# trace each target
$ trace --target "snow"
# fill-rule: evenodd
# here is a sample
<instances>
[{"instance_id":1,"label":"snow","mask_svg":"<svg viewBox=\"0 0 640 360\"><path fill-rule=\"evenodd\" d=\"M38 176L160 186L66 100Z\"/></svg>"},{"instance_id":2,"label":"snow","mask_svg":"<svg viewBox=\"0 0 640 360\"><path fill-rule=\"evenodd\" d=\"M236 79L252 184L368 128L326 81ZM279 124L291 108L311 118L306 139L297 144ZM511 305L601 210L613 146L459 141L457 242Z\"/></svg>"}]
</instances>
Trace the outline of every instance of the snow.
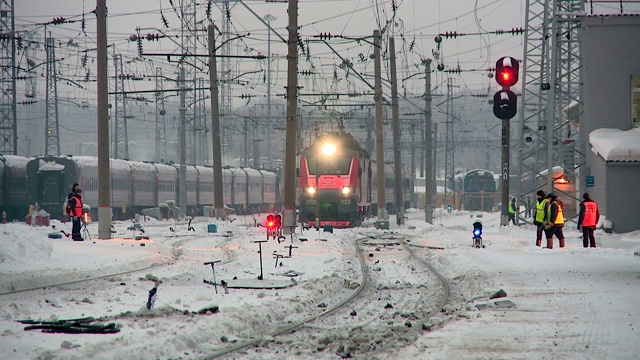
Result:
<instances>
[{"instance_id":1,"label":"snow","mask_svg":"<svg viewBox=\"0 0 640 360\"><path fill-rule=\"evenodd\" d=\"M600 155L606 161L640 161L640 127L625 131L617 129L607 128L603 128L592 131L589 136L589 140L592 147L593 152Z\"/></svg>"},{"instance_id":2,"label":"snow","mask_svg":"<svg viewBox=\"0 0 640 360\"><path fill-rule=\"evenodd\" d=\"M217 281L259 284L260 266L257 241L265 240L264 228L250 226L265 221L263 217L238 216L232 223L197 217L192 223L195 231L188 231L186 222L147 220L140 223L150 240L135 241L131 221L114 222L113 240L96 240L97 222L87 225L93 241L74 242L67 238L49 239L46 234L70 229L71 225L52 220L52 227L30 227L21 223L0 224L0 359L80 359L84 358L113 359L200 358L234 343L259 336L321 310L316 305L322 302L332 304L353 293L353 284L361 282L359 264L355 257L354 240L365 234L384 232L370 228L374 218L359 229L334 229L334 233L306 230L295 239L292 258L279 259L283 266L276 266L272 253L287 254L290 240L262 242L264 282L287 283L295 279L297 285L281 289L229 289L229 293L202 282L213 279L212 268L204 262L223 260L215 265ZM398 227L391 216L391 231L412 236L411 244L449 281L452 296L444 312L436 314L432 331L420 330L414 341L400 342L371 358L386 359L637 359L640 328L640 256L640 232L615 235L596 230L597 248L583 248L581 235L570 222L564 227L568 246L551 250L535 247L535 228L530 225L499 227L499 214L437 211L433 226L425 222L423 211L409 210L407 224ZM67 319L90 316L117 323L121 330L118 334L49 334L35 330L25 331L20 319ZM308 338L313 354L286 352L286 342L277 354L258 346L231 355L234 359L339 358L329 343L325 351L315 351L318 339ZM348 316L339 324L317 326L342 337L344 327L367 328ZM471 248L472 222L482 220L485 249ZM160 281L154 308L150 312L145 305L156 278ZM422 274L408 271L394 275L415 283ZM497 300L510 300L516 306L504 309L496 305ZM199 315L194 312L217 306L220 312ZM502 288L508 296L491 300L489 296ZM217 233L207 233L208 224L217 224ZM438 287L434 285L414 290L426 293ZM380 272L388 271L391 263L381 262ZM125 272L142 268L146 269L132 273ZM43 286L70 283L56 287ZM277 342L266 347L277 348Z\"/></svg>"}]
</instances>

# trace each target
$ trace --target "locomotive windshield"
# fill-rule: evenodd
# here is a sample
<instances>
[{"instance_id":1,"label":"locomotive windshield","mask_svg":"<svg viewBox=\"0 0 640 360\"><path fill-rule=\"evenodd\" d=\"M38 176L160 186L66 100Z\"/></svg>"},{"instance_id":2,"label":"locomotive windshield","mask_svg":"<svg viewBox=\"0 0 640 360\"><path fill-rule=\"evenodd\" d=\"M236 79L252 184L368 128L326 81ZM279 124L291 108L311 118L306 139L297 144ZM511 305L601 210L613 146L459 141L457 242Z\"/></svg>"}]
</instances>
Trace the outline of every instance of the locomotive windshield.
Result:
<instances>
[{"instance_id":1,"label":"locomotive windshield","mask_svg":"<svg viewBox=\"0 0 640 360\"><path fill-rule=\"evenodd\" d=\"M308 157L307 162L310 175L316 175L317 172L320 175L348 175L349 173L352 157L347 157L349 158L335 156L329 157L324 157L320 156L317 162L315 157Z\"/></svg>"}]
</instances>

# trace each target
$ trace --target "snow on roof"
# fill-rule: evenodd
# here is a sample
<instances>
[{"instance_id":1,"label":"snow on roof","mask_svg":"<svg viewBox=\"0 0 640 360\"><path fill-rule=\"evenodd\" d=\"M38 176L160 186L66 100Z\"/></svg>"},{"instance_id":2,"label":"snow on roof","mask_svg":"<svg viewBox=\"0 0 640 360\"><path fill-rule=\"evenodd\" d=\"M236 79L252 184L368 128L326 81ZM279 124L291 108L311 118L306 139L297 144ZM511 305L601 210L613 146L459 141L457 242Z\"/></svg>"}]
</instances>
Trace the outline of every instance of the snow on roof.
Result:
<instances>
[{"instance_id":1,"label":"snow on roof","mask_svg":"<svg viewBox=\"0 0 640 360\"><path fill-rule=\"evenodd\" d=\"M5 160L8 165L19 166L24 166L32 159L30 158L17 155L1 155Z\"/></svg>"},{"instance_id":2,"label":"snow on roof","mask_svg":"<svg viewBox=\"0 0 640 360\"><path fill-rule=\"evenodd\" d=\"M155 167L150 163L141 162L137 161L130 161L129 164L132 170L135 171L140 171L155 172Z\"/></svg>"},{"instance_id":3,"label":"snow on roof","mask_svg":"<svg viewBox=\"0 0 640 360\"><path fill-rule=\"evenodd\" d=\"M589 135L589 141L592 147L592 151L600 156L606 161L640 161L640 127L625 131L619 129L605 128L592 131Z\"/></svg>"}]
</instances>

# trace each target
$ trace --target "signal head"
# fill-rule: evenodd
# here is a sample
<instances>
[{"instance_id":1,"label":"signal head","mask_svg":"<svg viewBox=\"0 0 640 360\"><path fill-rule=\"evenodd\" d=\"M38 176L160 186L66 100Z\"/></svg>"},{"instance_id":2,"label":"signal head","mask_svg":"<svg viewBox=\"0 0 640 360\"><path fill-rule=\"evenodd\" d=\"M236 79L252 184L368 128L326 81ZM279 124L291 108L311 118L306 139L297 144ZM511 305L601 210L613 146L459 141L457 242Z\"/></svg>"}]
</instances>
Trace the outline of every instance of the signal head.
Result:
<instances>
[{"instance_id":1,"label":"signal head","mask_svg":"<svg viewBox=\"0 0 640 360\"><path fill-rule=\"evenodd\" d=\"M516 114L517 110L517 96L512 91L508 90L501 90L496 92L494 96L493 110L494 114L497 118L505 120L513 118Z\"/></svg>"},{"instance_id":2,"label":"signal head","mask_svg":"<svg viewBox=\"0 0 640 360\"><path fill-rule=\"evenodd\" d=\"M519 70L519 63L515 58L511 57L501 57L496 63L496 80L498 84L504 87L509 87L514 85L518 82Z\"/></svg>"}]
</instances>

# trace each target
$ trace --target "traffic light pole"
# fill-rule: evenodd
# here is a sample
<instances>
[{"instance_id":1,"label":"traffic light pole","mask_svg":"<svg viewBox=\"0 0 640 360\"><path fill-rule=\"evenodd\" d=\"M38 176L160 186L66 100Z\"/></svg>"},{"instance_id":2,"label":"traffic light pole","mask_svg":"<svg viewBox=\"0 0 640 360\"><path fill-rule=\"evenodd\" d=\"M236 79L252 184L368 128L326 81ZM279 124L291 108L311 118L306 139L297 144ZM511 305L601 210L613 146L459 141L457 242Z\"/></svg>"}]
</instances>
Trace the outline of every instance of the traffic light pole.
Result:
<instances>
[{"instance_id":1,"label":"traffic light pole","mask_svg":"<svg viewBox=\"0 0 640 360\"><path fill-rule=\"evenodd\" d=\"M509 170L510 156L509 152L510 144L510 119L502 119L502 164L501 187L501 213L500 226L506 226L509 224Z\"/></svg>"},{"instance_id":2,"label":"traffic light pole","mask_svg":"<svg viewBox=\"0 0 640 360\"><path fill-rule=\"evenodd\" d=\"M507 226L509 223L509 186L510 160L509 156L510 144L510 120L517 114L517 95L509 89L518 82L519 63L515 58L509 57L502 57L496 63L496 81L503 88L494 94L493 111L495 116L502 120L502 149L501 188L501 211L500 226Z\"/></svg>"}]
</instances>

